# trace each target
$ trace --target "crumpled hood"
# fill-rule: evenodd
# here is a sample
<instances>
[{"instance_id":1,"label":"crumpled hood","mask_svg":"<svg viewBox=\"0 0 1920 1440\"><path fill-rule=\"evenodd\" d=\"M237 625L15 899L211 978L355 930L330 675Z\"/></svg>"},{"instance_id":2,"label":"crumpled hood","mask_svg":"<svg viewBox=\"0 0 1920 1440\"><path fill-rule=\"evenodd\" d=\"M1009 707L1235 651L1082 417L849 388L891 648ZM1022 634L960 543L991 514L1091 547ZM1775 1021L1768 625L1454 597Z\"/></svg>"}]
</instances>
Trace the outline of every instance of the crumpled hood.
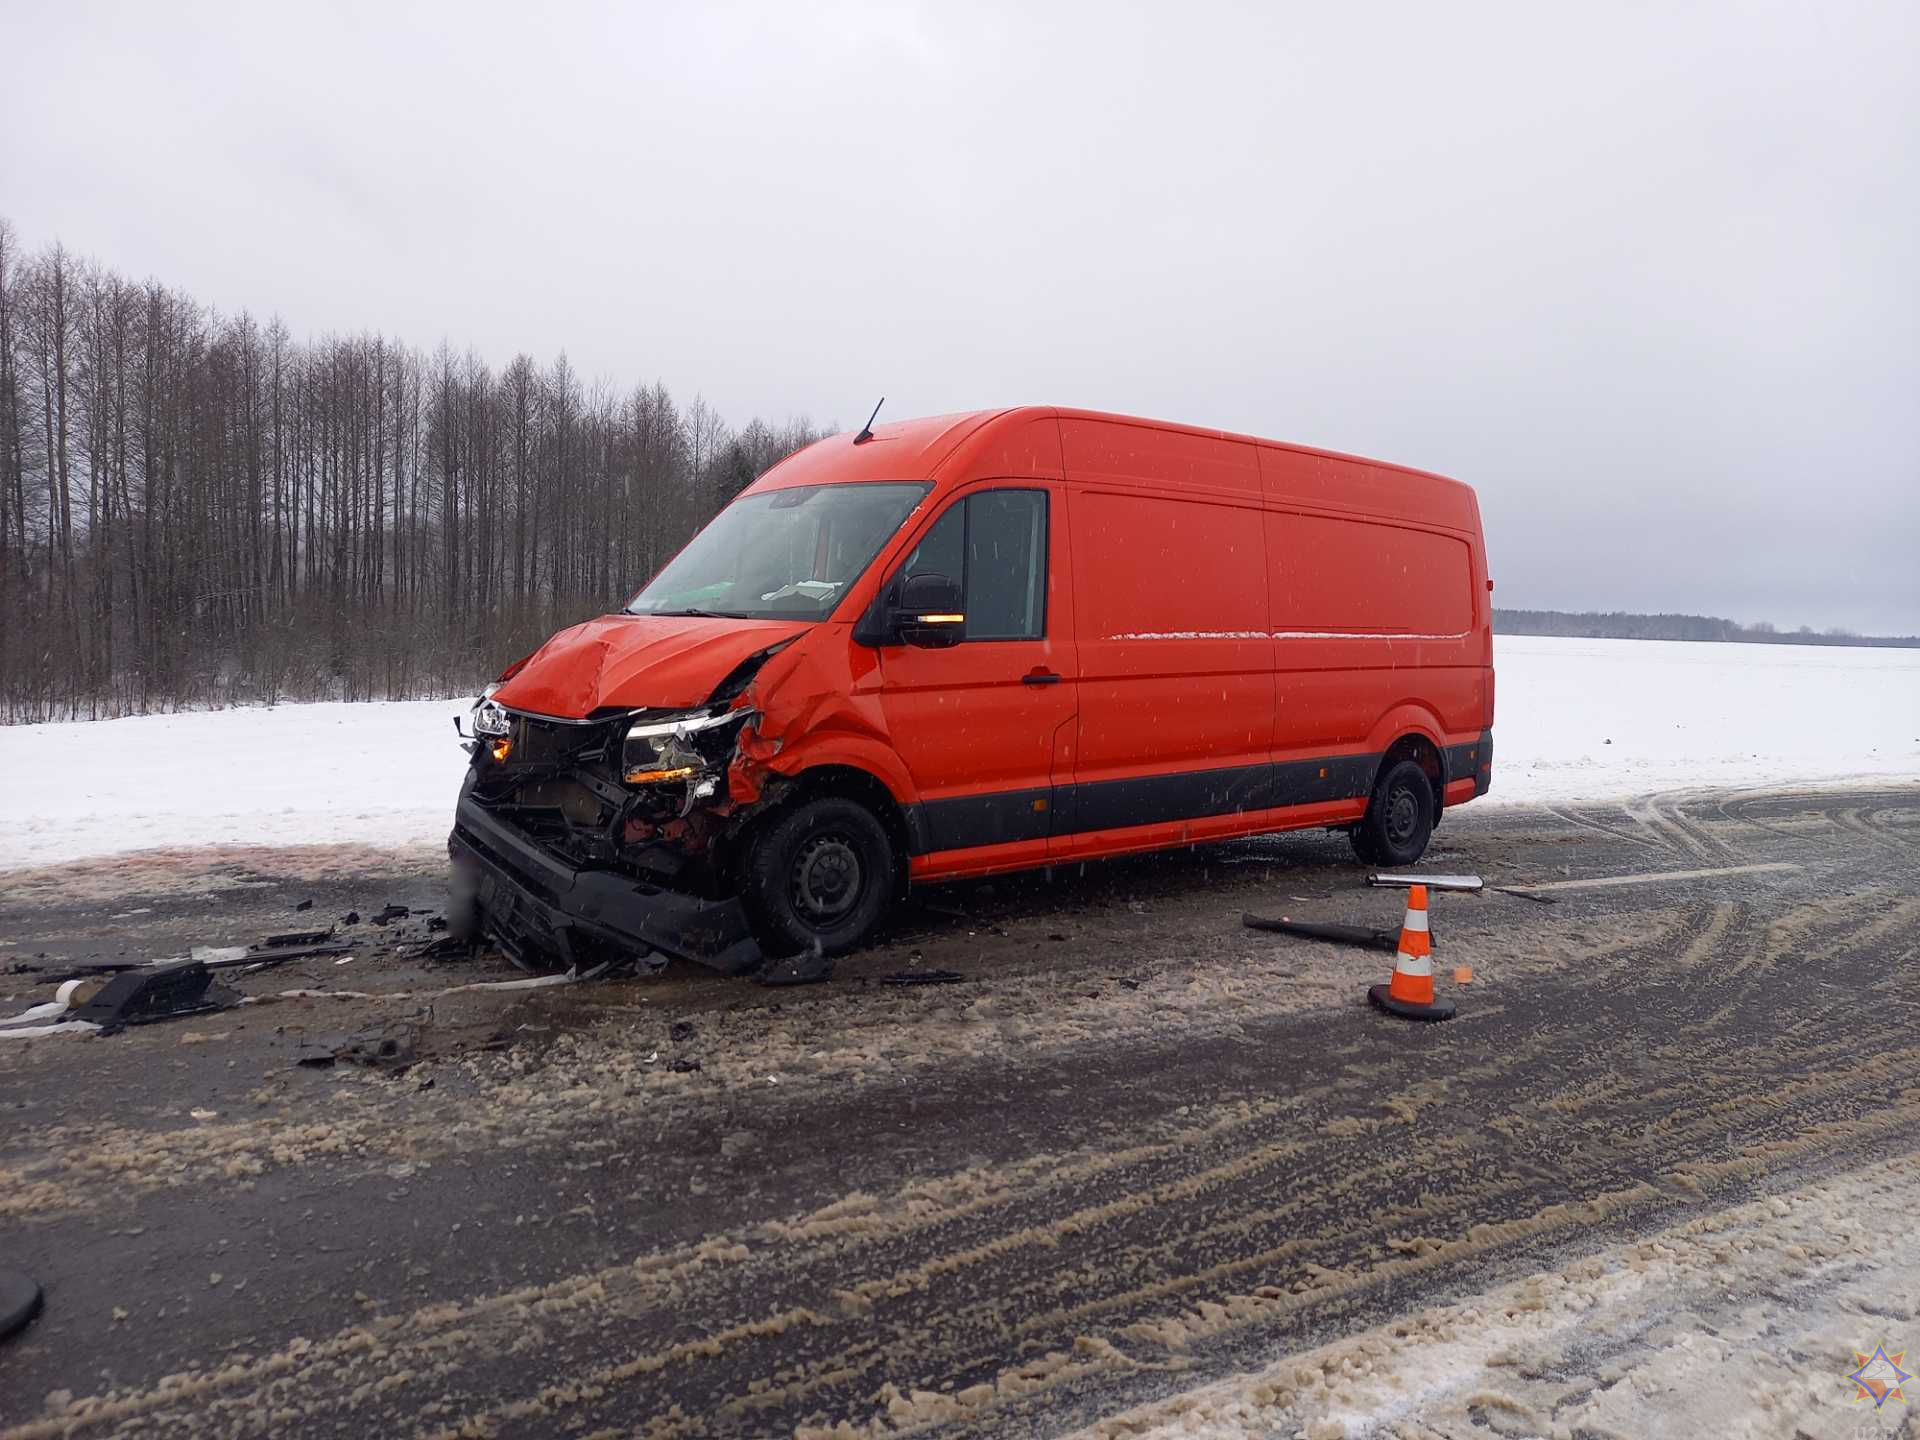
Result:
<instances>
[{"instance_id":1,"label":"crumpled hood","mask_svg":"<svg viewBox=\"0 0 1920 1440\"><path fill-rule=\"evenodd\" d=\"M602 708L686 708L701 704L736 666L757 652L808 630L809 622L698 617L606 615L559 632L529 658L493 697L499 704L520 711L578 720Z\"/></svg>"}]
</instances>

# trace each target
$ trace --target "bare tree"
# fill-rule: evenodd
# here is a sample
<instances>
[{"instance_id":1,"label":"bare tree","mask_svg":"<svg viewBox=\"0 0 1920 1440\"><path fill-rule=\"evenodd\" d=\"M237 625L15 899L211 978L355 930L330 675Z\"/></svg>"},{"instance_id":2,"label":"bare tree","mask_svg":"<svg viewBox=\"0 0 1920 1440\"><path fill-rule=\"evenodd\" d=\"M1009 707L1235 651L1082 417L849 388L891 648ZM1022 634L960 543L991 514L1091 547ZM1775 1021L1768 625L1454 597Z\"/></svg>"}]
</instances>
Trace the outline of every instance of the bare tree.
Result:
<instances>
[{"instance_id":1,"label":"bare tree","mask_svg":"<svg viewBox=\"0 0 1920 1440\"><path fill-rule=\"evenodd\" d=\"M737 434L699 397L682 411L659 382L625 394L581 379L564 354L544 369L521 355L499 372L443 343L430 357L384 336L326 336L298 342L281 322L215 314L157 281L134 285L55 246L28 257L0 219L0 718L19 720L282 698L400 696L468 690L562 624L620 603L739 487L818 434L803 420L775 426L754 419Z\"/></svg>"}]
</instances>

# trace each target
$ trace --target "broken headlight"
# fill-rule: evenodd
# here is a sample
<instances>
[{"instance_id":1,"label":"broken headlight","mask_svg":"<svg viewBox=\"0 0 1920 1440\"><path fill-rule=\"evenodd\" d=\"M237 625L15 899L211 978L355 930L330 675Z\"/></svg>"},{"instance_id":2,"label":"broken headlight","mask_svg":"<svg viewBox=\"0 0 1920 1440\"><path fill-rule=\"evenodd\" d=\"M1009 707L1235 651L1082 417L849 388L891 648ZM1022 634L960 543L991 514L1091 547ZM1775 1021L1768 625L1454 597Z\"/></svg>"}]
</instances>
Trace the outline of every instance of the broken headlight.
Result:
<instances>
[{"instance_id":1,"label":"broken headlight","mask_svg":"<svg viewBox=\"0 0 1920 1440\"><path fill-rule=\"evenodd\" d=\"M512 727L508 713L490 698L500 687L500 682L495 682L486 686L471 713L471 728L476 735L488 737L502 737L507 735Z\"/></svg>"},{"instance_id":2,"label":"broken headlight","mask_svg":"<svg viewBox=\"0 0 1920 1440\"><path fill-rule=\"evenodd\" d=\"M623 740L621 773L626 783L638 785L689 782L696 787L706 785L726 766L738 729L752 712L746 709L695 712L663 719L641 720L630 725Z\"/></svg>"}]
</instances>

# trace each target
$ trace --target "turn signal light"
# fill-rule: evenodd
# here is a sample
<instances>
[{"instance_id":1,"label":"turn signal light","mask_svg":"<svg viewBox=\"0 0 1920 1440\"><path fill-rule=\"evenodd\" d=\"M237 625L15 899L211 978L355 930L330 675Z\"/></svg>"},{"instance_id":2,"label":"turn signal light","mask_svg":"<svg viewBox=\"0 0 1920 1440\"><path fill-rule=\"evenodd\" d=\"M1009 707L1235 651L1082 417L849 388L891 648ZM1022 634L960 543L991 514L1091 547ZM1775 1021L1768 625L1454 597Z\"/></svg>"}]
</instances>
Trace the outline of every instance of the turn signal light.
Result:
<instances>
[{"instance_id":1,"label":"turn signal light","mask_svg":"<svg viewBox=\"0 0 1920 1440\"><path fill-rule=\"evenodd\" d=\"M630 784L639 784L669 782L686 779L695 773L695 766L685 766L676 768L630 771L625 774L625 781Z\"/></svg>"},{"instance_id":2,"label":"turn signal light","mask_svg":"<svg viewBox=\"0 0 1920 1440\"><path fill-rule=\"evenodd\" d=\"M511 751L511 741L507 738L502 738L492 741L489 747L492 758L497 763L506 761Z\"/></svg>"},{"instance_id":3,"label":"turn signal light","mask_svg":"<svg viewBox=\"0 0 1920 1440\"><path fill-rule=\"evenodd\" d=\"M960 613L935 613L917 615L916 622L922 624L960 624L965 622L966 616Z\"/></svg>"}]
</instances>

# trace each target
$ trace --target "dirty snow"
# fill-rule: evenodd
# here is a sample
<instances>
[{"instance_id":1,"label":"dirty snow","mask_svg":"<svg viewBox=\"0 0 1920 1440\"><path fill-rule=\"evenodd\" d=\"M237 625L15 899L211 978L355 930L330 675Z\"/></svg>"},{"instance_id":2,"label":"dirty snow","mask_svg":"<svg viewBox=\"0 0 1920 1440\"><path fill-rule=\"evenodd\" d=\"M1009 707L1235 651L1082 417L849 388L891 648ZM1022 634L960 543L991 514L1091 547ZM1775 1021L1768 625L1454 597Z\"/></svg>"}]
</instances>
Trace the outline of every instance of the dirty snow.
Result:
<instances>
[{"instance_id":1,"label":"dirty snow","mask_svg":"<svg viewBox=\"0 0 1920 1440\"><path fill-rule=\"evenodd\" d=\"M1836 1440L1907 1433L1907 1399L1890 1395L1880 1408L1849 1376L1867 1359L1866 1379L1892 1376L1875 1352L1900 1357L1918 1337L1920 1243L1910 1219L1920 1188L1914 1156L1691 1220L1458 1302L1421 1310L1373 1330L1096 1422L1073 1440L1244 1440L1304 1436L1314 1440L1515 1436Z\"/></svg>"},{"instance_id":2,"label":"dirty snow","mask_svg":"<svg viewBox=\"0 0 1920 1440\"><path fill-rule=\"evenodd\" d=\"M0 728L0 868L42 865L157 847L350 843L384 848L433 845L444 839L464 760L451 727L466 701L313 704ZM1509 805L1579 803L1692 786L1736 786L1860 777L1920 777L1920 650L1498 637L1495 787L1487 802Z\"/></svg>"}]
</instances>

